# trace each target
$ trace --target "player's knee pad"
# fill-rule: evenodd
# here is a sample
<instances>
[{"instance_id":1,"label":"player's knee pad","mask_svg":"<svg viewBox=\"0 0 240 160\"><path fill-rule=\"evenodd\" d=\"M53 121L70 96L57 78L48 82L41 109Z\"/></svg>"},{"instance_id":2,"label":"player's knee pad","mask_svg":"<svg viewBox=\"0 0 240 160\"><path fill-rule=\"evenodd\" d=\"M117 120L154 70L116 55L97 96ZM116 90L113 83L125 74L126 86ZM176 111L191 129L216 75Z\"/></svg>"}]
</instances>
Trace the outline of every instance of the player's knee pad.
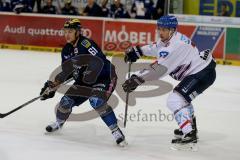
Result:
<instances>
[{"instance_id":1,"label":"player's knee pad","mask_svg":"<svg viewBox=\"0 0 240 160\"><path fill-rule=\"evenodd\" d=\"M177 112L177 111L186 106L190 104L181 96L181 95L176 92L172 92L168 97L167 102L167 106L172 112L173 113Z\"/></svg>"},{"instance_id":2,"label":"player's knee pad","mask_svg":"<svg viewBox=\"0 0 240 160\"><path fill-rule=\"evenodd\" d=\"M93 108L96 109L104 105L106 102L105 100L96 96L93 96L89 98L90 103Z\"/></svg>"},{"instance_id":3,"label":"player's knee pad","mask_svg":"<svg viewBox=\"0 0 240 160\"><path fill-rule=\"evenodd\" d=\"M72 107L74 106L74 100L70 98L67 96L63 96L58 107L58 111L60 111L62 113L68 113L72 111Z\"/></svg>"},{"instance_id":4,"label":"player's knee pad","mask_svg":"<svg viewBox=\"0 0 240 160\"><path fill-rule=\"evenodd\" d=\"M69 116L70 115L72 111L72 107L74 106L74 100L70 98L67 96L63 96L60 102L58 107L57 108L56 116L58 120L66 121Z\"/></svg>"},{"instance_id":5,"label":"player's knee pad","mask_svg":"<svg viewBox=\"0 0 240 160\"><path fill-rule=\"evenodd\" d=\"M112 108L108 105L104 99L97 97L93 96L89 98L90 103L93 108L98 112L101 117L103 117L107 115L111 112L112 112Z\"/></svg>"}]
</instances>

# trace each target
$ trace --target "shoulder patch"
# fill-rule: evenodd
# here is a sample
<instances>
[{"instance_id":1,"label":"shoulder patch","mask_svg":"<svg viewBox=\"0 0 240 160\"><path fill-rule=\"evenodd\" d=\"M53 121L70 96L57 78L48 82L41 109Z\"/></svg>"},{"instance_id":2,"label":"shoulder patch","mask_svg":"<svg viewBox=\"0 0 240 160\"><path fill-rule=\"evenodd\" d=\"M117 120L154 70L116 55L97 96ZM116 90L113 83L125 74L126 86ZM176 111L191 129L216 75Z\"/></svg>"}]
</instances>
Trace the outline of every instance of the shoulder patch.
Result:
<instances>
[{"instance_id":1,"label":"shoulder patch","mask_svg":"<svg viewBox=\"0 0 240 160\"><path fill-rule=\"evenodd\" d=\"M86 39L81 42L81 43L85 48L89 48L91 45L91 43Z\"/></svg>"}]
</instances>

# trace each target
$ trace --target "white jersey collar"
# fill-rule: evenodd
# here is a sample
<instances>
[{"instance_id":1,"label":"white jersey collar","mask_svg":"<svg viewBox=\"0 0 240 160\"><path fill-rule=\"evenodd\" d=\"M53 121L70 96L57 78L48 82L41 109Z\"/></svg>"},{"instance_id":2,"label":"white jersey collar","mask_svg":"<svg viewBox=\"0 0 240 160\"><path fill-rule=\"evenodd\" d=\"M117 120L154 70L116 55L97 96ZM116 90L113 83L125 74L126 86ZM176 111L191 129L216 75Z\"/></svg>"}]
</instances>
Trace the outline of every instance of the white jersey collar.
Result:
<instances>
[{"instance_id":1,"label":"white jersey collar","mask_svg":"<svg viewBox=\"0 0 240 160\"><path fill-rule=\"evenodd\" d=\"M173 41L173 38L174 40L178 32L176 31L175 31L168 41L164 42L162 42L160 38L157 43L158 44L161 46L168 46L169 42Z\"/></svg>"}]
</instances>

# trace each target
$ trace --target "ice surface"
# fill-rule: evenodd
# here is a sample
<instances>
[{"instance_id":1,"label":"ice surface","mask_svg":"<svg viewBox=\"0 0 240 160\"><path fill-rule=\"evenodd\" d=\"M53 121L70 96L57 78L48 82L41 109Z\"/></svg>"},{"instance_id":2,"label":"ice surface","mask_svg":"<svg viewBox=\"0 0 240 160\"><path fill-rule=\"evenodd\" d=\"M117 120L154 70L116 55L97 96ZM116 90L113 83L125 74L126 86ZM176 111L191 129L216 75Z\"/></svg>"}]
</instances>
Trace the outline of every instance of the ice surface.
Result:
<instances>
[{"instance_id":1,"label":"ice surface","mask_svg":"<svg viewBox=\"0 0 240 160\"><path fill-rule=\"evenodd\" d=\"M45 133L45 128L48 123L54 120L54 107L62 95L57 94L55 98L43 102L37 101L31 104L11 115L0 120L0 160L42 160L46 159L67 160L121 160L125 159L134 160L194 160L202 159L221 160L240 160L240 129L239 125L240 119L240 67L217 65L217 79L213 86L200 96L193 103L195 108L199 130L199 134L200 140L198 144L199 149L198 152L190 152L174 151L170 150L170 142L173 135L173 130L177 127L176 123L172 121L170 113L166 107L166 99L168 94L161 96L149 98L138 98L136 106L129 108L129 114L132 114L132 120L128 122L126 129L123 129L129 144L128 148L124 149L116 147L111 134L108 129L99 118L88 121L76 122L68 122L60 132L50 135ZM41 53L21 51L5 50L0 50L0 112L4 113L37 96L43 84L47 79L52 70L58 66L60 62L60 55L51 53ZM169 116L169 120L150 119L148 115L153 114L159 115L159 111L164 114ZM124 109L124 103L119 99L120 102L115 110L118 118L121 119ZM87 102L81 107L74 108L74 113L81 113L92 108ZM178 83L167 76L164 80L176 85ZM148 121L143 117L147 115ZM139 112L139 118L133 116L137 116Z\"/></svg>"}]
</instances>

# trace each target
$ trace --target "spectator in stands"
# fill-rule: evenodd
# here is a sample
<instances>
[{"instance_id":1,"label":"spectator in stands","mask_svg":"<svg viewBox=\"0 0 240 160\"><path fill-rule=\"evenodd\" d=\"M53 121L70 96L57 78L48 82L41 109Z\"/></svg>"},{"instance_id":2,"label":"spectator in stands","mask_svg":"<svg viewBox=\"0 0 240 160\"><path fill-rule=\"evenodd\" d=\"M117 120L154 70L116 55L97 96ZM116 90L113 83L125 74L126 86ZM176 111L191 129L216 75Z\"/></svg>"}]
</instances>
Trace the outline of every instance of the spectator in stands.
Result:
<instances>
[{"instance_id":1,"label":"spectator in stands","mask_svg":"<svg viewBox=\"0 0 240 160\"><path fill-rule=\"evenodd\" d=\"M91 16L100 17L104 14L102 14L102 8L94 1L96 0L88 0L87 3L87 5L84 10L83 13L84 16Z\"/></svg>"},{"instance_id":2,"label":"spectator in stands","mask_svg":"<svg viewBox=\"0 0 240 160\"><path fill-rule=\"evenodd\" d=\"M221 4L221 13L218 15L222 16L226 16L229 17L230 15L230 14L227 8L227 4L223 2Z\"/></svg>"},{"instance_id":3,"label":"spectator in stands","mask_svg":"<svg viewBox=\"0 0 240 160\"><path fill-rule=\"evenodd\" d=\"M40 13L41 13L41 6L42 0L30 0L30 4L33 10L36 2L37 2L37 12Z\"/></svg>"},{"instance_id":4,"label":"spectator in stands","mask_svg":"<svg viewBox=\"0 0 240 160\"><path fill-rule=\"evenodd\" d=\"M4 3L3 4L2 0L0 0L0 11L3 11Z\"/></svg>"},{"instance_id":5,"label":"spectator in stands","mask_svg":"<svg viewBox=\"0 0 240 160\"><path fill-rule=\"evenodd\" d=\"M6 11L7 12L12 11L11 6L10 8L10 3L8 2L2 2L2 0L0 0L0 11Z\"/></svg>"},{"instance_id":6,"label":"spectator in stands","mask_svg":"<svg viewBox=\"0 0 240 160\"><path fill-rule=\"evenodd\" d=\"M137 19L153 19L153 14L155 11L154 4L153 0L135 0L132 6L131 11L133 17Z\"/></svg>"},{"instance_id":7,"label":"spectator in stands","mask_svg":"<svg viewBox=\"0 0 240 160\"><path fill-rule=\"evenodd\" d=\"M157 0L155 14L154 12L153 19L158 19L165 14L164 13L165 0Z\"/></svg>"},{"instance_id":8,"label":"spectator in stands","mask_svg":"<svg viewBox=\"0 0 240 160\"><path fill-rule=\"evenodd\" d=\"M0 11L2 11L3 5L3 4L2 0L0 0Z\"/></svg>"},{"instance_id":9,"label":"spectator in stands","mask_svg":"<svg viewBox=\"0 0 240 160\"><path fill-rule=\"evenodd\" d=\"M109 8L107 7L108 1L109 0L103 0L102 3L102 16L104 17L108 17L109 15Z\"/></svg>"},{"instance_id":10,"label":"spectator in stands","mask_svg":"<svg viewBox=\"0 0 240 160\"><path fill-rule=\"evenodd\" d=\"M52 0L47 0L47 2L45 3L47 3L42 9L42 13L52 14L56 14L57 13L56 6L55 7L52 3Z\"/></svg>"},{"instance_id":11,"label":"spectator in stands","mask_svg":"<svg viewBox=\"0 0 240 160\"><path fill-rule=\"evenodd\" d=\"M145 15L145 19L153 19L153 15L154 15L156 7L155 9L154 5L154 1L152 0L144 0L145 3L144 4L146 10Z\"/></svg>"},{"instance_id":12,"label":"spectator in stands","mask_svg":"<svg viewBox=\"0 0 240 160\"><path fill-rule=\"evenodd\" d=\"M130 16L126 10L124 9L124 5L119 1L121 0L114 0L114 4L111 5L110 10L110 16L113 18L130 18Z\"/></svg>"},{"instance_id":13,"label":"spectator in stands","mask_svg":"<svg viewBox=\"0 0 240 160\"><path fill-rule=\"evenodd\" d=\"M28 0L12 0L11 2L12 10L18 14L23 12L27 13L31 13L32 11L32 9Z\"/></svg>"},{"instance_id":14,"label":"spectator in stands","mask_svg":"<svg viewBox=\"0 0 240 160\"><path fill-rule=\"evenodd\" d=\"M72 5L72 0L64 0L64 6L61 10L61 14L66 15L79 15L78 11L76 10L78 9L73 6Z\"/></svg>"},{"instance_id":15,"label":"spectator in stands","mask_svg":"<svg viewBox=\"0 0 240 160\"><path fill-rule=\"evenodd\" d=\"M13 9L16 5L20 3L20 1L18 0L11 0L11 5L12 11Z\"/></svg>"}]
</instances>

